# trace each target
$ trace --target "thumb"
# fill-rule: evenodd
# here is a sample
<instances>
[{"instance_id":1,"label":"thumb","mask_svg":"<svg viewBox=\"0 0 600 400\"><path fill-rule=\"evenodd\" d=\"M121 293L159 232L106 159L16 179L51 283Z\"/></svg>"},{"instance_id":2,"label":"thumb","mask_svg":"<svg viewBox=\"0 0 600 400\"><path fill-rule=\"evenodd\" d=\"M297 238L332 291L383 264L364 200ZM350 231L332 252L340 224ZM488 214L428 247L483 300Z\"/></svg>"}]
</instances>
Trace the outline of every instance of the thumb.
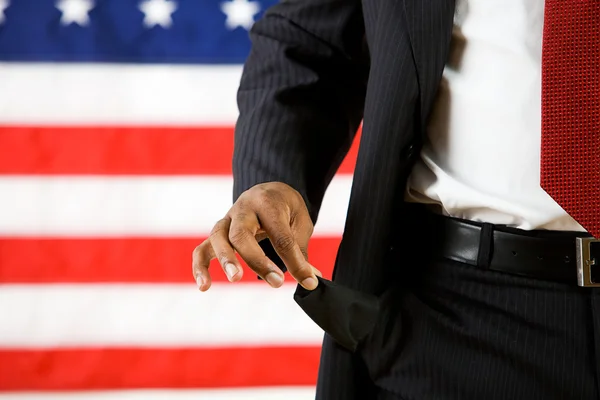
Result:
<instances>
[{"instance_id":1,"label":"thumb","mask_svg":"<svg viewBox=\"0 0 600 400\"><path fill-rule=\"evenodd\" d=\"M320 270L319 270L315 267L311 265L311 267L315 275L319 276L319 277L323 278L323 276Z\"/></svg>"}]
</instances>

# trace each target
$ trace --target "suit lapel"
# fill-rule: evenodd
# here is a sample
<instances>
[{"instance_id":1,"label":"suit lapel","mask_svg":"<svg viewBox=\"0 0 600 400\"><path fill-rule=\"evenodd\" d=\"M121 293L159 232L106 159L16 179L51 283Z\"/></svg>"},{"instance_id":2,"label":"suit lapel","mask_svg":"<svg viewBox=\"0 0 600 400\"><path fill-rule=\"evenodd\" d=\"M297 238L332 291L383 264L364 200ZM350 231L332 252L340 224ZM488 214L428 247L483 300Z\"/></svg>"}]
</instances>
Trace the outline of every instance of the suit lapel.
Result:
<instances>
[{"instance_id":1,"label":"suit lapel","mask_svg":"<svg viewBox=\"0 0 600 400\"><path fill-rule=\"evenodd\" d=\"M403 0L404 4L406 23L416 70L420 97L419 106L421 133L424 134L424 128L436 94L439 82L448 55L455 7L455 0Z\"/></svg>"}]
</instances>

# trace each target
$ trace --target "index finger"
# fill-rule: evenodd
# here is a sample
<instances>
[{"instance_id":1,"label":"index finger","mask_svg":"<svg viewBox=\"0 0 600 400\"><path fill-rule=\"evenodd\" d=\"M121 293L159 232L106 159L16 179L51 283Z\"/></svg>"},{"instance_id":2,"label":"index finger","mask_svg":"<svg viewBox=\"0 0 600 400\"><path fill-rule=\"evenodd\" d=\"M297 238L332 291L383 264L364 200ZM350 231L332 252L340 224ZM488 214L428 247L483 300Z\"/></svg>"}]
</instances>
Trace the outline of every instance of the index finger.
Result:
<instances>
[{"instance_id":1,"label":"index finger","mask_svg":"<svg viewBox=\"0 0 600 400\"><path fill-rule=\"evenodd\" d=\"M268 258L258 243L256 236L260 226L257 216L252 210L239 206L236 210L230 213L231 218L231 222L228 239L233 247L252 270L273 287L277 288L283 284L284 278L283 272Z\"/></svg>"},{"instance_id":2,"label":"index finger","mask_svg":"<svg viewBox=\"0 0 600 400\"><path fill-rule=\"evenodd\" d=\"M263 208L259 213L262 228L266 231L275 250L286 266L291 275L307 290L312 290L316 288L318 284L313 267L307 261L291 229L289 220L284 211Z\"/></svg>"}]
</instances>

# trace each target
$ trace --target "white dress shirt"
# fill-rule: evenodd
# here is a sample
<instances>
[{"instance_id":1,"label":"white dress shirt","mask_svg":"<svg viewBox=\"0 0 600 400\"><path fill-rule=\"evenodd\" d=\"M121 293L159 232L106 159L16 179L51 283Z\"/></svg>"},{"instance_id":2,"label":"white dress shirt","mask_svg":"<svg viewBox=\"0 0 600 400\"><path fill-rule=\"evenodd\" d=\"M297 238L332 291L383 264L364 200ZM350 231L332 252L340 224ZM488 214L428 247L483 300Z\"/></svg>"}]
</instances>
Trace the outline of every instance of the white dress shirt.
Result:
<instances>
[{"instance_id":1,"label":"white dress shirt","mask_svg":"<svg viewBox=\"0 0 600 400\"><path fill-rule=\"evenodd\" d=\"M457 6L453 39L456 44L443 75L443 79L428 127L428 138L408 182L406 196L407 201L440 204L443 214L466 219L507 225L527 230L540 229L583 231L582 227L567 214L540 186L541 92L541 53L544 0L457 0Z\"/></svg>"}]
</instances>

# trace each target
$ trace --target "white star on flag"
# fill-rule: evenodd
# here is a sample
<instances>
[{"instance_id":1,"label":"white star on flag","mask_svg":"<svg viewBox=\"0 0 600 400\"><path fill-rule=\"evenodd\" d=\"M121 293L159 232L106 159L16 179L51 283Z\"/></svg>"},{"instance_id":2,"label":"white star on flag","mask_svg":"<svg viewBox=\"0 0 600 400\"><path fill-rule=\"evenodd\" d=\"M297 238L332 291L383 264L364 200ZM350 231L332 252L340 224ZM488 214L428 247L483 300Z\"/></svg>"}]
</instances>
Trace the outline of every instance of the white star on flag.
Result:
<instances>
[{"instance_id":1,"label":"white star on flag","mask_svg":"<svg viewBox=\"0 0 600 400\"><path fill-rule=\"evenodd\" d=\"M226 27L232 30L238 27L241 27L247 30L251 28L254 23L254 17L260 10L260 5L258 2L245 0L233 0L221 3L221 11L227 15L226 23Z\"/></svg>"},{"instance_id":2,"label":"white star on flag","mask_svg":"<svg viewBox=\"0 0 600 400\"><path fill-rule=\"evenodd\" d=\"M4 12L5 10L10 4L9 0L0 0L0 24L2 24L4 22L5 18Z\"/></svg>"},{"instance_id":3,"label":"white star on flag","mask_svg":"<svg viewBox=\"0 0 600 400\"><path fill-rule=\"evenodd\" d=\"M166 29L171 26L173 21L171 16L177 8L177 2L166 0L146 0L140 3L139 8L144 14L144 25L149 28L159 25Z\"/></svg>"},{"instance_id":4,"label":"white star on flag","mask_svg":"<svg viewBox=\"0 0 600 400\"><path fill-rule=\"evenodd\" d=\"M59 0L56 5L56 8L60 10L62 14L60 22L64 25L68 25L72 23L76 23L80 26L84 26L89 24L89 11L94 8L94 4L93 0Z\"/></svg>"}]
</instances>

